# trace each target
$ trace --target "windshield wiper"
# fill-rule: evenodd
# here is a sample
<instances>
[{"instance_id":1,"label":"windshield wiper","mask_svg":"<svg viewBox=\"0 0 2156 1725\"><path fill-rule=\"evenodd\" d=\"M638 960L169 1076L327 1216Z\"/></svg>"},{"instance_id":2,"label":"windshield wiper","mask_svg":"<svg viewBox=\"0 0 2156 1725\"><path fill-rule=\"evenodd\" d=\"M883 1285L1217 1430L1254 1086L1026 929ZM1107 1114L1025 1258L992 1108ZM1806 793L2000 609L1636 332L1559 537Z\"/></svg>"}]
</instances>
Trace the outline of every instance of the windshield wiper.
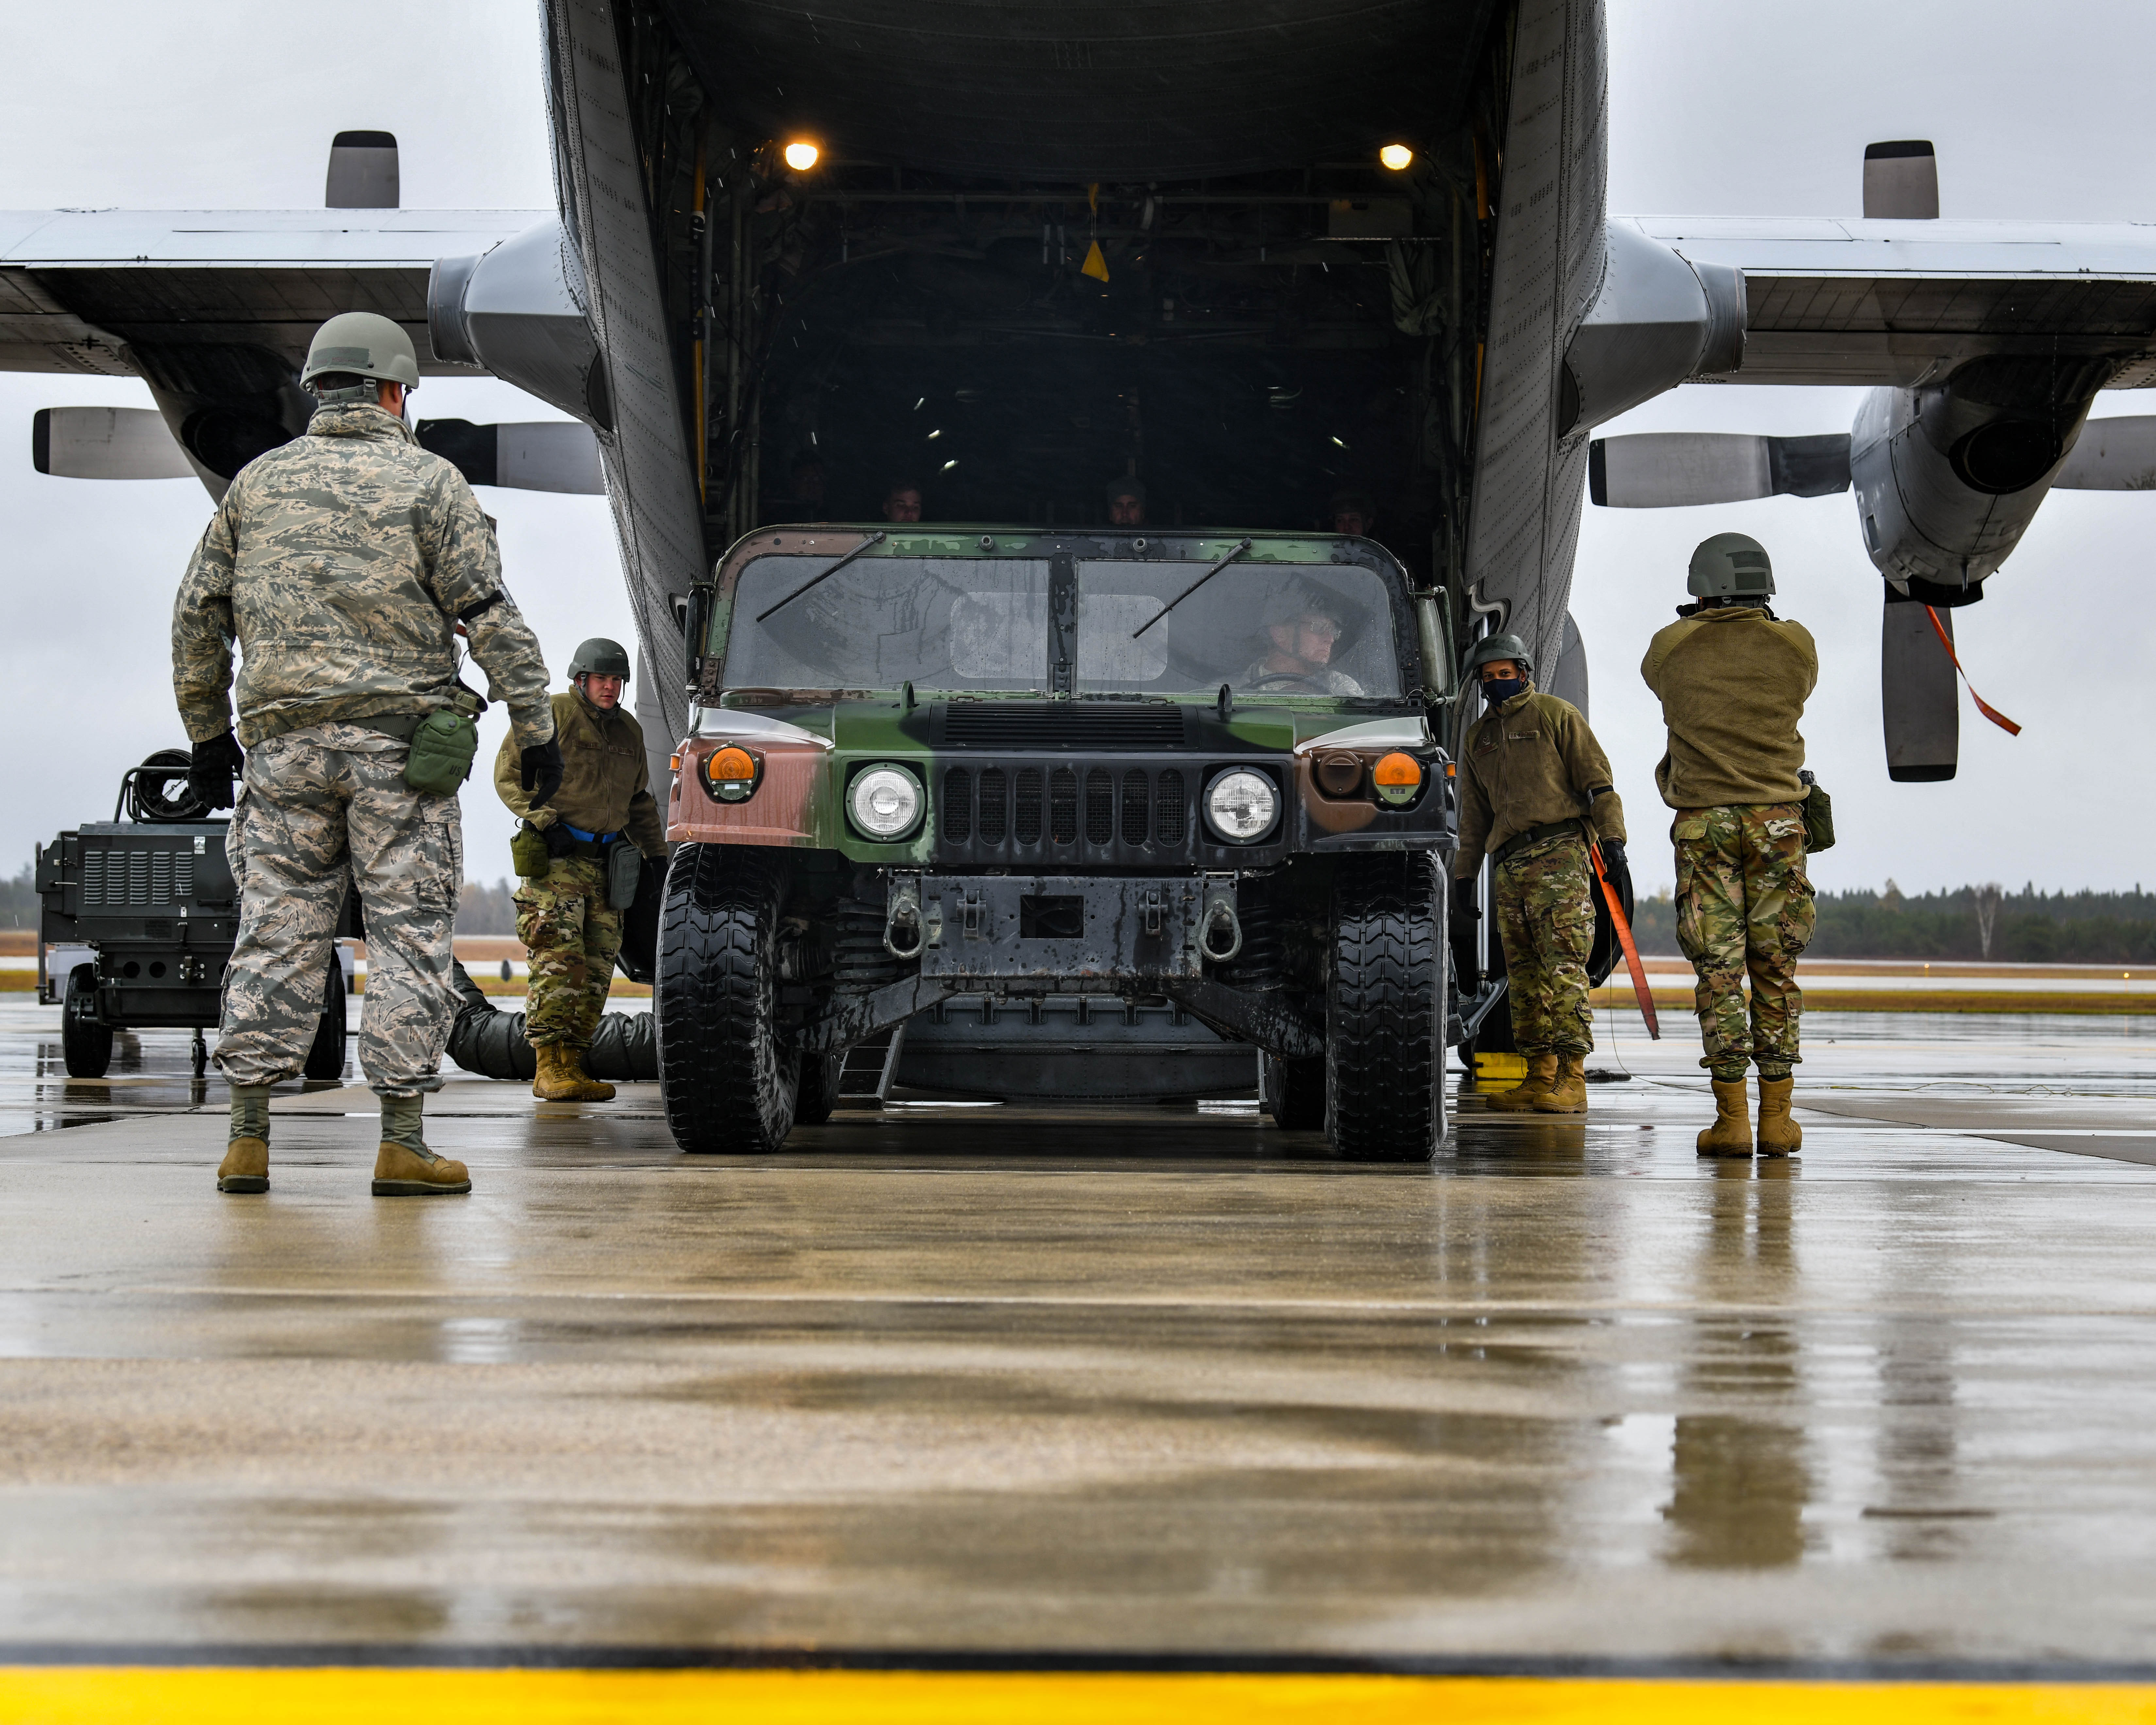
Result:
<instances>
[{"instance_id":1,"label":"windshield wiper","mask_svg":"<svg viewBox=\"0 0 2156 1725\"><path fill-rule=\"evenodd\" d=\"M1154 617L1132 634L1131 639L1137 639L1237 557L1250 549L1253 542L1245 537L1208 568L1188 587L1166 604Z\"/></svg>"},{"instance_id":2,"label":"windshield wiper","mask_svg":"<svg viewBox=\"0 0 2156 1725\"><path fill-rule=\"evenodd\" d=\"M757 616L755 622L760 624L886 538L886 531L878 531L870 535L851 551L834 561L827 567Z\"/></svg>"}]
</instances>

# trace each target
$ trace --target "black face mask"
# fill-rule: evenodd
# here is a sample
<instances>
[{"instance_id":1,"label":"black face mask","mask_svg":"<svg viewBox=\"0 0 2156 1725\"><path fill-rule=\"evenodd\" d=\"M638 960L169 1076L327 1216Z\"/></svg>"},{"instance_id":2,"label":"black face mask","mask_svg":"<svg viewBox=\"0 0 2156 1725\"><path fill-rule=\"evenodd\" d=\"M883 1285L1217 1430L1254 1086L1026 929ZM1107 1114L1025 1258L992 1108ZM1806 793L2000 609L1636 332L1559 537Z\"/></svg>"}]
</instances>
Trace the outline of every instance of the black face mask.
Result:
<instances>
[{"instance_id":1,"label":"black face mask","mask_svg":"<svg viewBox=\"0 0 2156 1725\"><path fill-rule=\"evenodd\" d=\"M1515 677L1504 679L1486 679L1481 682L1481 688L1486 702L1494 708L1526 691L1530 685L1527 679Z\"/></svg>"}]
</instances>

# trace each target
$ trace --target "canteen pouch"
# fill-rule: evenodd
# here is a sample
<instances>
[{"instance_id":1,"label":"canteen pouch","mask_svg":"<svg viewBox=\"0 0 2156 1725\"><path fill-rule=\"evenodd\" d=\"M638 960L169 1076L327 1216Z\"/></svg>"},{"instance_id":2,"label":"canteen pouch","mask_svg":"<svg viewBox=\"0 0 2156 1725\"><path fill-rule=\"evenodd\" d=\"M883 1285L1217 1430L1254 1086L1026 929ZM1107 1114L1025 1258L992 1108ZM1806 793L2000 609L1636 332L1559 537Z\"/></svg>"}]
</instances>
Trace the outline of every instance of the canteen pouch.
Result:
<instances>
[{"instance_id":1,"label":"canteen pouch","mask_svg":"<svg viewBox=\"0 0 2156 1725\"><path fill-rule=\"evenodd\" d=\"M1833 847L1835 840L1830 796L1807 769L1799 775L1809 788L1801 808L1806 853L1814 855Z\"/></svg>"},{"instance_id":2,"label":"canteen pouch","mask_svg":"<svg viewBox=\"0 0 2156 1725\"><path fill-rule=\"evenodd\" d=\"M412 735L403 780L408 788L426 795L455 794L469 775L478 748L478 733L475 716L453 708L442 708L428 713Z\"/></svg>"},{"instance_id":3,"label":"canteen pouch","mask_svg":"<svg viewBox=\"0 0 2156 1725\"><path fill-rule=\"evenodd\" d=\"M510 847L515 871L520 878L536 880L546 876L550 872L551 859L542 832L528 823L520 824L512 836Z\"/></svg>"},{"instance_id":4,"label":"canteen pouch","mask_svg":"<svg viewBox=\"0 0 2156 1725\"><path fill-rule=\"evenodd\" d=\"M643 859L637 845L623 837L608 848L607 860L608 908L617 911L627 911L634 905L643 870Z\"/></svg>"}]
</instances>

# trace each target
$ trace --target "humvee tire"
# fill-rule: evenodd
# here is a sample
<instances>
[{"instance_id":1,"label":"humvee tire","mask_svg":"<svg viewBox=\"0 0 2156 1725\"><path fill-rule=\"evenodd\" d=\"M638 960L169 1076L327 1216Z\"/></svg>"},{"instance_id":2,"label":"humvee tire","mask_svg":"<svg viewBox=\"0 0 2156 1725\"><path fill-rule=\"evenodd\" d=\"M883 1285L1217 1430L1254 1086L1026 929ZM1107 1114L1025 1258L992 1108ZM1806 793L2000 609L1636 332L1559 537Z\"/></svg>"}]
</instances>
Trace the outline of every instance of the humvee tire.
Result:
<instances>
[{"instance_id":1,"label":"humvee tire","mask_svg":"<svg viewBox=\"0 0 2156 1725\"><path fill-rule=\"evenodd\" d=\"M801 1050L778 1025L777 938L780 896L778 873L753 850L713 845L686 845L677 850L669 870L660 923L654 990L661 1096L670 1131L681 1151L696 1153L760 1153L777 1149L793 1128L800 1076Z\"/></svg>"},{"instance_id":2,"label":"humvee tire","mask_svg":"<svg viewBox=\"0 0 2156 1725\"><path fill-rule=\"evenodd\" d=\"M1264 1109L1271 1114L1278 1129L1291 1131L1322 1131L1325 1122L1326 1063L1322 1057L1291 1060L1268 1055L1264 1067Z\"/></svg>"},{"instance_id":3,"label":"humvee tire","mask_svg":"<svg viewBox=\"0 0 2156 1725\"><path fill-rule=\"evenodd\" d=\"M61 1031L64 1068L69 1076L80 1078L100 1078L106 1075L110 1061L114 1039L114 1029L97 1022L95 973L90 964L76 965L69 973L64 999Z\"/></svg>"},{"instance_id":4,"label":"humvee tire","mask_svg":"<svg viewBox=\"0 0 2156 1725\"><path fill-rule=\"evenodd\" d=\"M326 978L325 1006L314 1041L303 1065L303 1076L307 1080L319 1081L340 1080L343 1076L346 1060L348 1019L342 968L333 951Z\"/></svg>"},{"instance_id":5,"label":"humvee tire","mask_svg":"<svg viewBox=\"0 0 2156 1725\"><path fill-rule=\"evenodd\" d=\"M844 1052L819 1055L805 1054L802 1056L793 1122L798 1125L819 1125L827 1122L838 1100L839 1076L844 1060Z\"/></svg>"},{"instance_id":6,"label":"humvee tire","mask_svg":"<svg viewBox=\"0 0 2156 1725\"><path fill-rule=\"evenodd\" d=\"M1338 1153L1356 1160L1421 1162L1434 1157L1442 1132L1441 1040L1443 944L1440 895L1432 882L1427 857L1411 855L1363 859L1340 870L1334 888L1334 947L1327 1002L1326 1070L1332 1134Z\"/></svg>"}]
</instances>

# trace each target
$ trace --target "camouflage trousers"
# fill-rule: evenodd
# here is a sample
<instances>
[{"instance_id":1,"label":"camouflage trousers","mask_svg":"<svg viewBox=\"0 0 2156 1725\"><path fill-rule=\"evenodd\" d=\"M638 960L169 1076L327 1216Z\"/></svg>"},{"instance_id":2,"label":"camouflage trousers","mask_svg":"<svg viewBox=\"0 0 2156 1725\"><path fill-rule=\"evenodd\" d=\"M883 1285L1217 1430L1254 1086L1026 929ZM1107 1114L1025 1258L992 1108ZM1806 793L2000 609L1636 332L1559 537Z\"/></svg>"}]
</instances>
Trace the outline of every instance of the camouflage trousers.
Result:
<instances>
[{"instance_id":1,"label":"camouflage trousers","mask_svg":"<svg viewBox=\"0 0 2156 1725\"><path fill-rule=\"evenodd\" d=\"M1797 960L1811 939L1815 917L1814 891L1805 873L1802 809L1796 804L1726 806L1681 812L1671 829L1676 854L1676 930L1678 943L1697 973L1696 1000L1705 1052L1701 1064L1726 1081L1742 1078L1748 1060L1767 1078L1784 1078L1798 1060L1802 997L1795 976ZM1748 973L1751 985L1748 1014L1743 984Z\"/></svg>"},{"instance_id":2,"label":"camouflage trousers","mask_svg":"<svg viewBox=\"0 0 2156 1725\"><path fill-rule=\"evenodd\" d=\"M226 978L218 1064L233 1085L267 1085L298 1076L323 1012L333 937L349 886L356 886L364 916L368 971L359 1048L360 1067L377 1094L407 1096L439 1087L439 1065L458 1004L452 982L452 927L463 870L459 812L455 797L422 795L403 785L407 746L362 726L335 723L301 729L260 742L247 754L243 791L227 835L227 856L241 895L241 925Z\"/></svg>"},{"instance_id":3,"label":"camouflage trousers","mask_svg":"<svg viewBox=\"0 0 2156 1725\"><path fill-rule=\"evenodd\" d=\"M596 860L578 857L553 860L546 876L521 880L515 895L517 937L530 953L530 983L525 1022L526 1038L534 1047L557 1044L581 1052L588 1047L608 999L616 956L622 944L624 912L609 908L606 866Z\"/></svg>"},{"instance_id":4,"label":"camouflage trousers","mask_svg":"<svg viewBox=\"0 0 2156 1725\"><path fill-rule=\"evenodd\" d=\"M1591 865L1583 837L1567 834L1540 841L1507 857L1494 871L1494 907L1509 979L1507 993L1517 1046L1524 1054L1584 1055L1594 1048L1586 964L1593 947L1595 926Z\"/></svg>"}]
</instances>

